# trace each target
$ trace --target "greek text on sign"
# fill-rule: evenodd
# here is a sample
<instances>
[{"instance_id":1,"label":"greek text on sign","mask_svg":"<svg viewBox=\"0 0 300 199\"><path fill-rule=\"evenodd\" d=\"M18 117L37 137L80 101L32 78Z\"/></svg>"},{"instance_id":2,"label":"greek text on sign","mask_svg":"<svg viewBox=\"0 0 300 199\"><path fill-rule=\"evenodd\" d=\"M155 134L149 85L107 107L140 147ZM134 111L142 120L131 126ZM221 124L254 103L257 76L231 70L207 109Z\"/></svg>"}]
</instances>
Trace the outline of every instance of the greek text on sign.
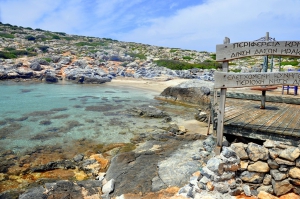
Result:
<instances>
[{"instance_id":1,"label":"greek text on sign","mask_svg":"<svg viewBox=\"0 0 300 199\"><path fill-rule=\"evenodd\" d=\"M282 72L272 73L274 72L268 73L231 73L219 72L215 72L214 76L215 82L214 87L217 88L229 88L248 87L257 86L278 85L293 85L300 86L300 72Z\"/></svg>"},{"instance_id":2,"label":"greek text on sign","mask_svg":"<svg viewBox=\"0 0 300 199\"><path fill-rule=\"evenodd\" d=\"M274 55L280 55L299 56L300 58L300 41L253 41L249 42L241 42L225 44L217 45L216 48L216 60L218 61L222 61L231 60L243 57L251 56Z\"/></svg>"}]
</instances>

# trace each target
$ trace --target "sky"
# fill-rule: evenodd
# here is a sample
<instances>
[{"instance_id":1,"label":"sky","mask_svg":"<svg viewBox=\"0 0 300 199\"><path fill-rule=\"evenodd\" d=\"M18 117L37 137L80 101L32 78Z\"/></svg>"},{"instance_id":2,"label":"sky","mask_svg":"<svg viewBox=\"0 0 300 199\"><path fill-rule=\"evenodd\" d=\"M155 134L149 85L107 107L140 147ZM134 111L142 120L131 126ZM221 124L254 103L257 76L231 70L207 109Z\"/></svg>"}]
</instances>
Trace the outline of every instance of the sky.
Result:
<instances>
[{"instance_id":1,"label":"sky","mask_svg":"<svg viewBox=\"0 0 300 199\"><path fill-rule=\"evenodd\" d=\"M69 34L107 38L128 42L133 42L166 47L201 51L216 52L216 44L222 44L225 37L229 37L231 43L245 41L253 41L265 36L266 32L277 41L300 41L300 0L0 0L0 22L25 27L37 28L57 32L64 32Z\"/></svg>"}]
</instances>

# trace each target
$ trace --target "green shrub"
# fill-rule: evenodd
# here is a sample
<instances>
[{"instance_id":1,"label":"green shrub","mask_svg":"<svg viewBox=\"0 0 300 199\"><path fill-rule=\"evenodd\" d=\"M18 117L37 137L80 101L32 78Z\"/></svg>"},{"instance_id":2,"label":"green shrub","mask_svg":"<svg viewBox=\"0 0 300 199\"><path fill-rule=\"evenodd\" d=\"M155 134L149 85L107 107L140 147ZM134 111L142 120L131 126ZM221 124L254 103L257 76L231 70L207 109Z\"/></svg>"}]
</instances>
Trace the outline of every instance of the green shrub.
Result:
<instances>
[{"instance_id":1,"label":"green shrub","mask_svg":"<svg viewBox=\"0 0 300 199\"><path fill-rule=\"evenodd\" d=\"M37 31L45 31L39 28L34 29Z\"/></svg>"},{"instance_id":2,"label":"green shrub","mask_svg":"<svg viewBox=\"0 0 300 199\"><path fill-rule=\"evenodd\" d=\"M146 56L144 54L138 53L139 54L135 53L127 53L127 55L129 55L134 58L145 59L146 59Z\"/></svg>"},{"instance_id":3,"label":"green shrub","mask_svg":"<svg viewBox=\"0 0 300 199\"><path fill-rule=\"evenodd\" d=\"M6 33L0 33L0 37L7 38L15 38L14 35Z\"/></svg>"},{"instance_id":4,"label":"green shrub","mask_svg":"<svg viewBox=\"0 0 300 199\"><path fill-rule=\"evenodd\" d=\"M48 57L44 57L46 58L41 58L43 59L49 63L52 62L52 59Z\"/></svg>"},{"instance_id":5,"label":"green shrub","mask_svg":"<svg viewBox=\"0 0 300 199\"><path fill-rule=\"evenodd\" d=\"M54 32L54 33L59 35L66 36L66 33L62 32Z\"/></svg>"},{"instance_id":6,"label":"green shrub","mask_svg":"<svg viewBox=\"0 0 300 199\"><path fill-rule=\"evenodd\" d=\"M153 61L159 66L161 66L166 67L173 70L185 70L195 68L208 69L212 69L221 68L222 66L220 63L211 61L209 62L205 62L194 64L183 62L175 60L156 60L158 61Z\"/></svg>"},{"instance_id":7,"label":"green shrub","mask_svg":"<svg viewBox=\"0 0 300 199\"><path fill-rule=\"evenodd\" d=\"M186 60L189 60L194 59L192 57L188 56L183 56L182 58Z\"/></svg>"},{"instance_id":8,"label":"green shrub","mask_svg":"<svg viewBox=\"0 0 300 199\"><path fill-rule=\"evenodd\" d=\"M0 51L0 58L8 59L12 59L17 58L17 57L26 55L27 56L35 56L38 54L34 52L30 52L25 50L12 50L10 51Z\"/></svg>"},{"instance_id":9,"label":"green shrub","mask_svg":"<svg viewBox=\"0 0 300 199\"><path fill-rule=\"evenodd\" d=\"M43 53L44 51L44 53L48 51L49 46L40 46L38 47Z\"/></svg>"},{"instance_id":10,"label":"green shrub","mask_svg":"<svg viewBox=\"0 0 300 199\"><path fill-rule=\"evenodd\" d=\"M52 39L60 40L60 37L58 35L54 35L53 34Z\"/></svg>"},{"instance_id":11,"label":"green shrub","mask_svg":"<svg viewBox=\"0 0 300 199\"><path fill-rule=\"evenodd\" d=\"M25 39L27 39L29 41L35 41L36 38L34 36L30 35L26 36Z\"/></svg>"},{"instance_id":12,"label":"green shrub","mask_svg":"<svg viewBox=\"0 0 300 199\"><path fill-rule=\"evenodd\" d=\"M282 66L287 65L298 66L299 62L295 60L293 61L287 61L281 62L281 64Z\"/></svg>"},{"instance_id":13,"label":"green shrub","mask_svg":"<svg viewBox=\"0 0 300 199\"><path fill-rule=\"evenodd\" d=\"M216 54L214 53L209 55L211 56L210 57L214 60L216 60Z\"/></svg>"},{"instance_id":14,"label":"green shrub","mask_svg":"<svg viewBox=\"0 0 300 199\"><path fill-rule=\"evenodd\" d=\"M108 43L104 41L99 41L101 42L79 42L74 44L79 47L84 46L95 46L93 47L98 46L107 46Z\"/></svg>"}]
</instances>

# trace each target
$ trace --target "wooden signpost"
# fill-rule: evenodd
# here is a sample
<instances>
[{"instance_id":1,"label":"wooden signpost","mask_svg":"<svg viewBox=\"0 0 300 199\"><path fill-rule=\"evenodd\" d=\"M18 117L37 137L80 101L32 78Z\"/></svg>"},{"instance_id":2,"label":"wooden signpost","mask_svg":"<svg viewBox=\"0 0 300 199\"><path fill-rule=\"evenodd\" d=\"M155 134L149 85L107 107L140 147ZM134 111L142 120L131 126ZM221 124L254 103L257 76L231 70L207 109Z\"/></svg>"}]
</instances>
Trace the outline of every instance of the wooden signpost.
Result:
<instances>
[{"instance_id":1,"label":"wooden signpost","mask_svg":"<svg viewBox=\"0 0 300 199\"><path fill-rule=\"evenodd\" d=\"M300 57L300 41L269 41L269 33L267 32L265 41L251 41L231 43L230 42L229 38L225 37L224 44L218 45L216 47L216 61L222 62L223 72L215 72L214 77L215 80L214 89L220 89L220 97L219 108L217 111L218 115L217 134L217 145L215 150L216 154L219 154L221 150L223 138L224 121L225 111L226 94L227 88L233 88L246 87L261 86L263 87L271 85L293 85L300 86L300 72L279 72L273 73L273 72L249 73L228 73L228 61L244 57L255 56L266 56L270 55L289 56ZM264 106L265 100L265 95L262 95L262 106ZM265 94L266 90L262 89L262 94Z\"/></svg>"}]
</instances>

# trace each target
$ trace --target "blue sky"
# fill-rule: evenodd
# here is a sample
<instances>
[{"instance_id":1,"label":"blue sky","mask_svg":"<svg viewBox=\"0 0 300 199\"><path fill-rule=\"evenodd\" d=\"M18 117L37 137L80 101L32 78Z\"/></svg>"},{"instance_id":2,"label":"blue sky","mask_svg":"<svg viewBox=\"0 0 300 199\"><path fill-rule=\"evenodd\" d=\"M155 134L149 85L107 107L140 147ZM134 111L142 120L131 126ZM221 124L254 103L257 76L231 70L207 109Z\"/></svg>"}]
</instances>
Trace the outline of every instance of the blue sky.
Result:
<instances>
[{"instance_id":1,"label":"blue sky","mask_svg":"<svg viewBox=\"0 0 300 199\"><path fill-rule=\"evenodd\" d=\"M193 50L215 52L215 45L222 44L225 36L230 38L231 42L248 41L252 41L264 36L267 32L278 41L293 40L300 41L300 0L175 0L64 0L0 0L0 22L26 27L39 28L52 31L63 32L70 34L110 38L121 41L134 42L160 46Z\"/></svg>"}]
</instances>

